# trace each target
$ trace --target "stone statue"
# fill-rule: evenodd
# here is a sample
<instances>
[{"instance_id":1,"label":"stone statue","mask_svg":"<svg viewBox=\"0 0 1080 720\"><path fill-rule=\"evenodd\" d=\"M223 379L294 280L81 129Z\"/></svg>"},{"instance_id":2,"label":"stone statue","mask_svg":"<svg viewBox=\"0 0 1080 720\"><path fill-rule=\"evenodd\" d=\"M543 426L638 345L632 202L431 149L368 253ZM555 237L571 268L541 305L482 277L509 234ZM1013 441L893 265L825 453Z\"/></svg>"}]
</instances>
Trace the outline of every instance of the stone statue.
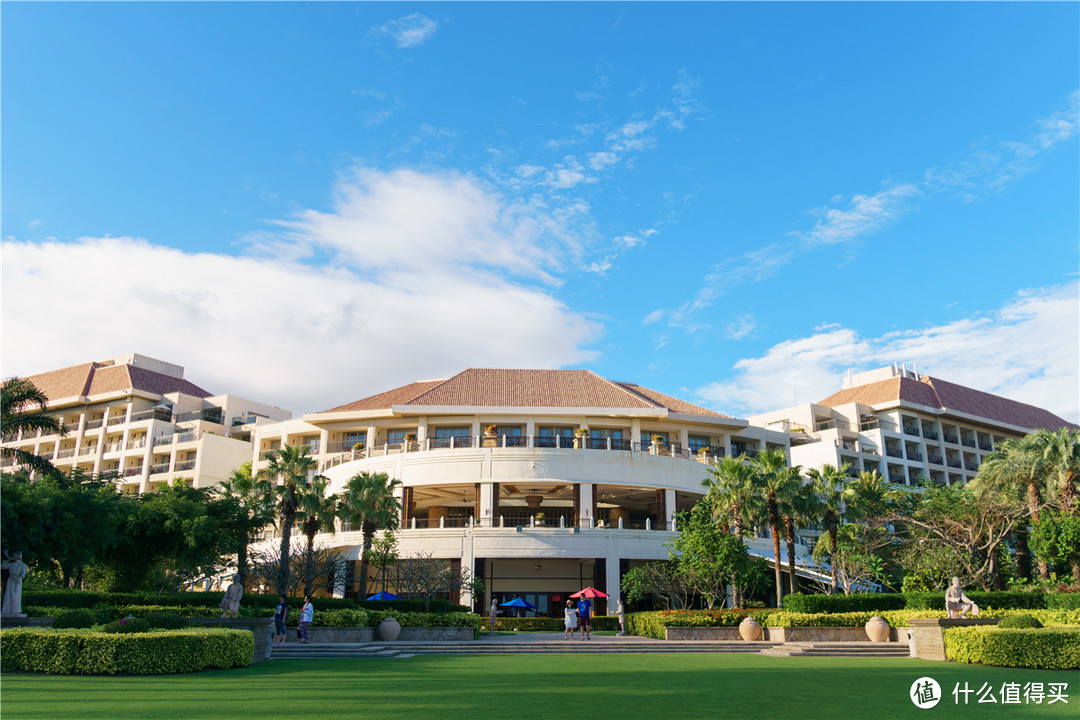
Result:
<instances>
[{"instance_id":1,"label":"stone statue","mask_svg":"<svg viewBox=\"0 0 1080 720\"><path fill-rule=\"evenodd\" d=\"M953 577L950 585L945 594L945 602L948 618L964 618L969 611L974 616L978 616L980 612L978 605L965 595L960 585L960 581L958 577Z\"/></svg>"},{"instance_id":2,"label":"stone statue","mask_svg":"<svg viewBox=\"0 0 1080 720\"><path fill-rule=\"evenodd\" d=\"M622 599L620 598L617 604L617 613L620 629L619 636L626 636L625 621L625 607Z\"/></svg>"},{"instance_id":3,"label":"stone statue","mask_svg":"<svg viewBox=\"0 0 1080 720\"><path fill-rule=\"evenodd\" d=\"M232 577L232 581L226 591L220 605L223 611L220 617L225 618L231 611L233 618L238 617L238 613L240 601L243 595L244 589L243 585L240 581L240 575L235 573Z\"/></svg>"},{"instance_id":4,"label":"stone statue","mask_svg":"<svg viewBox=\"0 0 1080 720\"><path fill-rule=\"evenodd\" d=\"M21 551L16 551L9 559L5 559L0 566L10 572L0 607L0 614L22 616L21 605L22 585L27 573L27 566L22 560L22 555Z\"/></svg>"}]
</instances>

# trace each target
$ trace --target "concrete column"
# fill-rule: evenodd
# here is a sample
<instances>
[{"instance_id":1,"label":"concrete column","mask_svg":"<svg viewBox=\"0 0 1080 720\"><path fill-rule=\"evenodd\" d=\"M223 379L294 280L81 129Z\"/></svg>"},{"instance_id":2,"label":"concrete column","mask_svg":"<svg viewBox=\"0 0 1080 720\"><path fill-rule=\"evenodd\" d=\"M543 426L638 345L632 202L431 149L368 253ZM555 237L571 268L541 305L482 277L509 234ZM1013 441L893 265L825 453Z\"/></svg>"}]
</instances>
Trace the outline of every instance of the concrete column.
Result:
<instances>
[{"instance_id":1,"label":"concrete column","mask_svg":"<svg viewBox=\"0 0 1080 720\"><path fill-rule=\"evenodd\" d=\"M592 515L594 502L593 504L594 485L591 483L580 483L580 525L584 528L592 528L595 520Z\"/></svg>"},{"instance_id":2,"label":"concrete column","mask_svg":"<svg viewBox=\"0 0 1080 720\"><path fill-rule=\"evenodd\" d=\"M679 432L679 441L681 446L684 450L689 448L689 432L687 428L682 428Z\"/></svg>"},{"instance_id":3,"label":"concrete column","mask_svg":"<svg viewBox=\"0 0 1080 720\"><path fill-rule=\"evenodd\" d=\"M497 520L494 516L494 494L495 484L490 482L480 483L480 517L478 519L480 525L484 527L492 527L497 524Z\"/></svg>"},{"instance_id":4,"label":"concrete column","mask_svg":"<svg viewBox=\"0 0 1080 720\"><path fill-rule=\"evenodd\" d=\"M428 434L428 421L426 416L420 416L417 420L417 441L422 444L426 441Z\"/></svg>"},{"instance_id":5,"label":"concrete column","mask_svg":"<svg viewBox=\"0 0 1080 720\"><path fill-rule=\"evenodd\" d=\"M631 420L630 441L631 439L632 444L641 444L641 429L640 420L635 418Z\"/></svg>"},{"instance_id":6,"label":"concrete column","mask_svg":"<svg viewBox=\"0 0 1080 720\"><path fill-rule=\"evenodd\" d=\"M722 452L714 452L714 454L724 457L731 457L730 436L726 433L720 433L718 436L718 444L714 451L718 448L722 449Z\"/></svg>"},{"instance_id":7,"label":"concrete column","mask_svg":"<svg viewBox=\"0 0 1080 720\"><path fill-rule=\"evenodd\" d=\"M676 508L676 491L672 489L664 489L665 497L664 501L665 511L665 516L664 520L666 524L667 529L671 530Z\"/></svg>"},{"instance_id":8,"label":"concrete column","mask_svg":"<svg viewBox=\"0 0 1080 720\"><path fill-rule=\"evenodd\" d=\"M620 563L618 555L614 552L610 550L606 556L606 591L609 596L607 600L607 611L609 615L615 615L621 594L620 581Z\"/></svg>"}]
</instances>

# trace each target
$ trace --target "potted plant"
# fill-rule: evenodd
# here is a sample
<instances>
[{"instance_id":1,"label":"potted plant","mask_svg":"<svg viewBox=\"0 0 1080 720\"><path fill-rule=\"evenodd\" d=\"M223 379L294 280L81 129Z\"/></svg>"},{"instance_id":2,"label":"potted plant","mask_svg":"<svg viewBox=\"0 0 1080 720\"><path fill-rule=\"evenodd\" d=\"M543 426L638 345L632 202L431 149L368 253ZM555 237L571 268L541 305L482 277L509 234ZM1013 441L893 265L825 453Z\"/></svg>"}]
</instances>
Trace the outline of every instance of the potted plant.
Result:
<instances>
[{"instance_id":1,"label":"potted plant","mask_svg":"<svg viewBox=\"0 0 1080 720\"><path fill-rule=\"evenodd\" d=\"M361 451L365 449L365 442L356 442L350 447L354 451Z\"/></svg>"},{"instance_id":2,"label":"potted plant","mask_svg":"<svg viewBox=\"0 0 1080 720\"><path fill-rule=\"evenodd\" d=\"M495 437L497 434L497 426L493 424L485 428L484 432L487 437Z\"/></svg>"},{"instance_id":3,"label":"potted plant","mask_svg":"<svg viewBox=\"0 0 1080 720\"><path fill-rule=\"evenodd\" d=\"M408 442L415 442L417 438L417 434L414 432L408 432L404 434L404 439Z\"/></svg>"},{"instance_id":4,"label":"potted plant","mask_svg":"<svg viewBox=\"0 0 1080 720\"><path fill-rule=\"evenodd\" d=\"M575 431L574 446L576 448L581 448L584 446L584 442L589 433L589 429L585 427L580 427Z\"/></svg>"},{"instance_id":5,"label":"potted plant","mask_svg":"<svg viewBox=\"0 0 1080 720\"><path fill-rule=\"evenodd\" d=\"M655 445L662 445L665 441L663 436L659 434L651 434L651 442Z\"/></svg>"}]
</instances>

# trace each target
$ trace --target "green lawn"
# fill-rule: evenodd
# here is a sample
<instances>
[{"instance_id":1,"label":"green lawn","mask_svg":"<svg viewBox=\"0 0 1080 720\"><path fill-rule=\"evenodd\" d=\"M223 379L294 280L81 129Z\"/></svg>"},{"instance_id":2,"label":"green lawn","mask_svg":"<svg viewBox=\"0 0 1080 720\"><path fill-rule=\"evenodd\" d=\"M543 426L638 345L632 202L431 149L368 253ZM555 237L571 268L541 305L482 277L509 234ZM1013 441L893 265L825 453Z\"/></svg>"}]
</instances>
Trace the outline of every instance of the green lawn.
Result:
<instances>
[{"instance_id":1,"label":"green lawn","mask_svg":"<svg viewBox=\"0 0 1080 720\"><path fill-rule=\"evenodd\" d=\"M1080 716L1080 673L989 668L903 659L777 658L745 654L624 654L615 655L421 656L406 659L276 660L239 670L159 677L95 677L4 674L0 680L0 703L4 720L126 719L249 718L253 720L391 718L450 720L458 718L616 718L620 720L698 718L807 718L996 718L1075 718ZM997 691L1003 682L1025 682L1068 683L1069 705L984 705L955 706L951 690L958 681L976 689L989 682ZM907 698L911 683L925 675L938 680L945 696L935 709L920 710Z\"/></svg>"}]
</instances>

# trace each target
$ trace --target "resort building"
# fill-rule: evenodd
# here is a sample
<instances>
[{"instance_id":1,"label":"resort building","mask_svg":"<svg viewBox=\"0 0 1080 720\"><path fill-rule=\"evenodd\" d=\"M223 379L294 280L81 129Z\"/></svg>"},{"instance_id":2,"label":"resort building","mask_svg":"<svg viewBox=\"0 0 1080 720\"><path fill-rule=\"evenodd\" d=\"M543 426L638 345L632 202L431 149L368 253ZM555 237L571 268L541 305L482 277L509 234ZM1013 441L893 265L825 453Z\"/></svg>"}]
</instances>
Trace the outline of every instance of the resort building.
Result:
<instances>
[{"instance_id":1,"label":"resort building","mask_svg":"<svg viewBox=\"0 0 1080 720\"><path fill-rule=\"evenodd\" d=\"M126 493L141 493L182 481L197 487L211 486L229 477L232 471L252 458L252 432L262 424L289 419L291 412L229 395L214 395L185 379L183 367L134 353L99 362L91 362L27 377L48 399L47 412L59 418L68 432L62 436L55 434L3 435L3 447L16 447L43 457L63 471L78 468L92 474L117 473L119 490ZM2 458L4 470L13 468L12 458Z\"/></svg>"},{"instance_id":2,"label":"resort building","mask_svg":"<svg viewBox=\"0 0 1080 720\"><path fill-rule=\"evenodd\" d=\"M790 435L791 462L805 468L849 464L851 475L876 470L893 484L918 485L928 481L944 485L971 481L987 454L1007 438L1018 438L1038 429L1077 427L1046 410L894 366L846 377L840 391L818 402L751 416L749 422L760 427L786 432Z\"/></svg>"},{"instance_id":3,"label":"resort building","mask_svg":"<svg viewBox=\"0 0 1080 720\"><path fill-rule=\"evenodd\" d=\"M635 564L667 558L677 511L691 508L701 498L710 463L725 455L753 454L767 448L787 449L788 432L758 427L635 384L611 381L585 370L468 369L448 379L421 381L286 422L256 425L254 469L266 466L265 454L287 444L308 446L330 484L328 492L341 493L348 479L360 472L384 473L403 482L398 491L403 508L397 550L403 559L423 552L469 570L486 586L483 599L462 591L459 601L481 610L492 601L521 596L547 615L570 594L589 584L611 595L607 607L615 608L622 575ZM339 527L337 532L318 535L316 543L340 550L348 560L359 561L362 541L360 528ZM340 582L337 593L358 591L354 573Z\"/></svg>"}]
</instances>

